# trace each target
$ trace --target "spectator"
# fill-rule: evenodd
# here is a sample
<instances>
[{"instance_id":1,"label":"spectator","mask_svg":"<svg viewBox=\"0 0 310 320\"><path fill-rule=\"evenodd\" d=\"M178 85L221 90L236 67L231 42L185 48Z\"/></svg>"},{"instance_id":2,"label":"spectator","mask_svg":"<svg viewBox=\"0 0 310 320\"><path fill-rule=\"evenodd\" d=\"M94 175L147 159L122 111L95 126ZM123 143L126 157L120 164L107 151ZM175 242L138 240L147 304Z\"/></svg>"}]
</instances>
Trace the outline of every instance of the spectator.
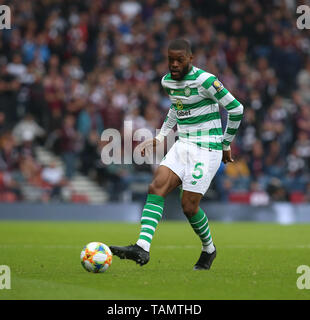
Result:
<instances>
[{"instance_id":1,"label":"spectator","mask_svg":"<svg viewBox=\"0 0 310 320\"><path fill-rule=\"evenodd\" d=\"M41 177L43 181L47 183L48 187L48 194L47 192L48 199L57 200L62 200L62 188L66 183L61 168L57 167L55 162L51 162L49 165L44 168L41 172Z\"/></svg>"},{"instance_id":2,"label":"spectator","mask_svg":"<svg viewBox=\"0 0 310 320\"><path fill-rule=\"evenodd\" d=\"M1 201L8 202L13 202L23 200L22 195L19 184L15 181L13 179L10 173L6 172L0 171L0 203Z\"/></svg>"},{"instance_id":3,"label":"spectator","mask_svg":"<svg viewBox=\"0 0 310 320\"><path fill-rule=\"evenodd\" d=\"M7 129L6 120L6 115L5 113L0 111L0 136L7 131L8 127Z\"/></svg>"},{"instance_id":4,"label":"spectator","mask_svg":"<svg viewBox=\"0 0 310 320\"><path fill-rule=\"evenodd\" d=\"M70 7L60 1L24 0L22 4L15 0L8 0L8 4L14 11L14 29L1 32L0 38L0 169L7 173L37 166L31 141L38 137L52 150L61 155L65 163L67 179L72 179L78 163L77 159L81 154L81 169L102 182L114 177L100 161L98 136L104 128L116 128L123 134L124 120L132 120L134 129L144 127L153 131L160 126L170 106L170 102L160 86L161 77L167 72L166 48L169 41L180 36L191 40L194 51L194 65L216 74L225 85L245 106L245 115L234 143L234 150L237 154L235 168L227 166L226 173L219 172L214 184L218 199L229 199L229 195L235 188L249 191L270 192L269 196L274 200L287 198L287 193L294 191L294 183L301 192L309 192L303 178L309 176L310 110L310 78L309 37L305 31L297 30L295 12L290 9L288 1L237 1L232 5L226 1L209 2L200 0L182 1L84 1L78 0ZM29 113L32 118L31 130L24 130ZM19 148L7 132L13 128ZM132 167L128 176L137 172L137 167ZM130 179L125 183L110 189L123 188ZM118 173L119 179L124 182L124 175ZM93 176L88 167L94 167Z\"/></svg>"},{"instance_id":5,"label":"spectator","mask_svg":"<svg viewBox=\"0 0 310 320\"><path fill-rule=\"evenodd\" d=\"M234 157L234 161L235 160L233 164L229 163L226 165L226 169L225 172L227 177L231 180L233 187L234 191L245 191L249 190L250 176L250 172L245 157L241 155L237 155Z\"/></svg>"},{"instance_id":6,"label":"spectator","mask_svg":"<svg viewBox=\"0 0 310 320\"><path fill-rule=\"evenodd\" d=\"M74 126L75 126L75 118L71 115L67 115L64 120L63 126L61 130L60 138L61 152L65 166L65 174L68 179L72 179L75 173L77 164L77 156L80 149L80 136L76 130Z\"/></svg>"},{"instance_id":7,"label":"spectator","mask_svg":"<svg viewBox=\"0 0 310 320\"><path fill-rule=\"evenodd\" d=\"M103 127L103 123L101 115L96 109L95 105L91 103L90 103L88 104L87 104L86 108L80 112L77 121L77 129L80 134L85 138L89 135L91 130L94 130L97 134L98 136L102 134L104 128Z\"/></svg>"},{"instance_id":8,"label":"spectator","mask_svg":"<svg viewBox=\"0 0 310 320\"><path fill-rule=\"evenodd\" d=\"M26 75L27 70L26 66L22 63L22 58L20 54L14 54L11 64L10 62L7 67L7 72L15 77L19 79L20 82L23 82Z\"/></svg>"},{"instance_id":9,"label":"spectator","mask_svg":"<svg viewBox=\"0 0 310 320\"><path fill-rule=\"evenodd\" d=\"M36 122L31 114L27 114L16 126L14 126L12 133L17 143L20 144L24 141L33 141L38 137L42 137L45 133L44 129L39 126Z\"/></svg>"},{"instance_id":10,"label":"spectator","mask_svg":"<svg viewBox=\"0 0 310 320\"><path fill-rule=\"evenodd\" d=\"M305 69L300 70L300 71L297 76L297 81L302 98L306 103L310 104L310 58L308 58L308 59L304 68Z\"/></svg>"},{"instance_id":11,"label":"spectator","mask_svg":"<svg viewBox=\"0 0 310 320\"><path fill-rule=\"evenodd\" d=\"M0 171L11 172L12 172L18 168L19 154L17 149L15 145L15 142L13 137L10 133L6 133L1 137L0 146Z\"/></svg>"},{"instance_id":12,"label":"spectator","mask_svg":"<svg viewBox=\"0 0 310 320\"><path fill-rule=\"evenodd\" d=\"M250 190L250 196L249 201L250 205L257 206L261 206L268 205L270 200L269 197L269 196L266 192L261 186L258 182L254 181L251 183Z\"/></svg>"}]
</instances>

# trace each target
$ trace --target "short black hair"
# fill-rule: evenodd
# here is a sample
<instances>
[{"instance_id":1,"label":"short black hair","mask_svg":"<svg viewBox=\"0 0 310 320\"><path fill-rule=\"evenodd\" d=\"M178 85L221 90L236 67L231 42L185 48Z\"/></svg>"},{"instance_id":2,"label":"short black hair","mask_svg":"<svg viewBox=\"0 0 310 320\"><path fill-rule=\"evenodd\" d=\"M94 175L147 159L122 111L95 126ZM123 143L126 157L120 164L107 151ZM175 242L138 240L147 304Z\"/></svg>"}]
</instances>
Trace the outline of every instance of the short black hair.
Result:
<instances>
[{"instance_id":1,"label":"short black hair","mask_svg":"<svg viewBox=\"0 0 310 320\"><path fill-rule=\"evenodd\" d=\"M192 54L191 46L189 42L190 41L188 41L184 39L176 39L171 41L168 47L168 50L185 50L187 54Z\"/></svg>"}]
</instances>

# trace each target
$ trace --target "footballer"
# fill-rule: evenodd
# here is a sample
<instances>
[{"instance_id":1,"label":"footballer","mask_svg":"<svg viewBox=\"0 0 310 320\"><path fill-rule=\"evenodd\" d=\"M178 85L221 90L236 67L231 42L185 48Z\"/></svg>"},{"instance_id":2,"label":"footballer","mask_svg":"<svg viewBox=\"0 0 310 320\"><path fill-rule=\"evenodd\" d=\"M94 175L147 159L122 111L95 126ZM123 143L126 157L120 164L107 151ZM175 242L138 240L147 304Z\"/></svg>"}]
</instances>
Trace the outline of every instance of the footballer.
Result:
<instances>
[{"instance_id":1,"label":"footballer","mask_svg":"<svg viewBox=\"0 0 310 320\"><path fill-rule=\"evenodd\" d=\"M180 185L183 191L181 201L183 211L194 231L200 239L202 244L202 249L200 257L194 266L194 270L209 270L216 255L216 248L213 242L206 214L199 206L202 197L206 192L221 163L233 162L230 145L235 136L243 116L243 106L223 85L214 75L192 65L193 56L189 42L183 39L175 39L168 46L168 64L170 73L166 74L161 80L161 84L171 100L171 106L159 134L153 139L141 143L141 154L144 155L147 148L158 146L164 139L177 123L178 138L161 162L148 189L147 199L142 213L140 234L136 244L127 246L110 246L112 253L122 259L130 259L141 265L145 265L149 260L151 243L158 224L162 216L164 207L165 196ZM222 129L219 106L225 107L228 114L227 124L224 133Z\"/></svg>"}]
</instances>

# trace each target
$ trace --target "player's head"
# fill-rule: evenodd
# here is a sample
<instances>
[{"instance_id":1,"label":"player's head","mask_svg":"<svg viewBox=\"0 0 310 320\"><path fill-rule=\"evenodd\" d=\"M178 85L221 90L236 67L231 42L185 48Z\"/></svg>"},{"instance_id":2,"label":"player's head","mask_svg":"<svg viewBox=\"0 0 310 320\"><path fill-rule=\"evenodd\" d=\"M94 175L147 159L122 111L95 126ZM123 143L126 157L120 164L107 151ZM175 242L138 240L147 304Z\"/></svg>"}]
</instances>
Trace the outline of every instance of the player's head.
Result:
<instances>
[{"instance_id":1,"label":"player's head","mask_svg":"<svg viewBox=\"0 0 310 320\"><path fill-rule=\"evenodd\" d=\"M189 42L183 39L178 39L171 41L168 47L168 64L172 79L177 80L181 80L190 70L193 57L191 49Z\"/></svg>"}]
</instances>

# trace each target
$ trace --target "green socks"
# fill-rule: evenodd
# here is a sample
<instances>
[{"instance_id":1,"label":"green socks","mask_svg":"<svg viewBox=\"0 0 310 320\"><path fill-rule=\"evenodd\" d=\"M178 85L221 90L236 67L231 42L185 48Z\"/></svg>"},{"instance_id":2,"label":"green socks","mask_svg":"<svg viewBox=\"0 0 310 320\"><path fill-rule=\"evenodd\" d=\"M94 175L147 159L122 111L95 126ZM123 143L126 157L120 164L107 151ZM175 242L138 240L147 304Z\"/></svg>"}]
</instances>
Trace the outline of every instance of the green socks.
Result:
<instances>
[{"instance_id":1,"label":"green socks","mask_svg":"<svg viewBox=\"0 0 310 320\"><path fill-rule=\"evenodd\" d=\"M165 198L154 194L148 194L147 198L146 203L143 210L141 220L141 228L139 238L136 244L143 248L144 250L149 252L152 239L156 228L162 216Z\"/></svg>"},{"instance_id":2,"label":"green socks","mask_svg":"<svg viewBox=\"0 0 310 320\"><path fill-rule=\"evenodd\" d=\"M193 217L189 218L189 221L196 234L199 236L202 242L202 251L205 251L210 254L210 253L214 252L215 248L213 244L212 238L209 227L208 223L208 219L206 215L203 210L200 207L198 211Z\"/></svg>"},{"instance_id":3,"label":"green socks","mask_svg":"<svg viewBox=\"0 0 310 320\"><path fill-rule=\"evenodd\" d=\"M136 244L143 248L145 251L149 252L152 240L157 226L162 217L165 198L154 194L148 194L146 202L142 213L141 222L141 226L139 238ZM189 218L189 221L196 234L199 236L202 242L202 251L209 253L214 252L215 248L213 244L212 238L209 227L207 217L203 210L200 207L198 211L193 217Z\"/></svg>"}]
</instances>

